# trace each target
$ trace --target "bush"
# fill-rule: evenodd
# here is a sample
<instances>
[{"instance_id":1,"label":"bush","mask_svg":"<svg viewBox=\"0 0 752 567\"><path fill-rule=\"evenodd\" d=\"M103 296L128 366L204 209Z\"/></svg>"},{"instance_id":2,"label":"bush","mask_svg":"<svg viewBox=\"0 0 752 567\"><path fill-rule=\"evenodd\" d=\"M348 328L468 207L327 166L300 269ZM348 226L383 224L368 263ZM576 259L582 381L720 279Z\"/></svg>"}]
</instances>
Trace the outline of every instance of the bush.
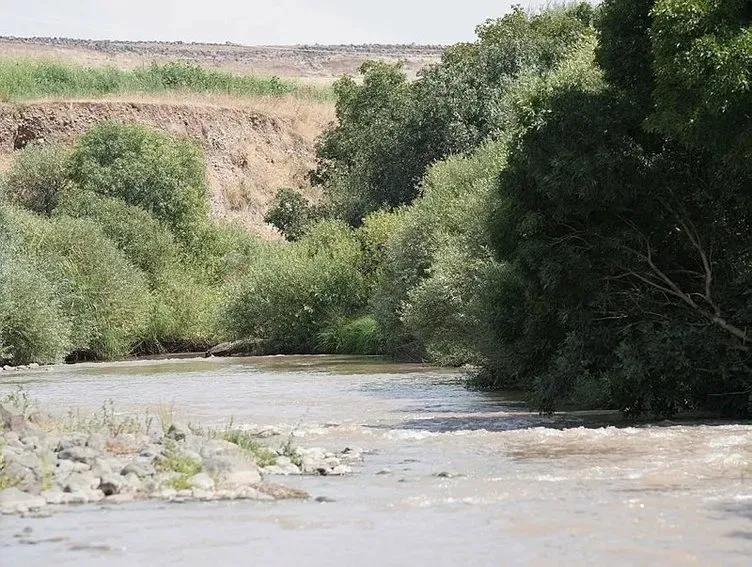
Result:
<instances>
[{"instance_id":1,"label":"bush","mask_svg":"<svg viewBox=\"0 0 752 567\"><path fill-rule=\"evenodd\" d=\"M114 358L126 354L145 323L151 299L144 275L127 261L123 254L105 236L100 228L90 221L62 216L47 220L17 210L12 219L20 237L20 253L28 256L54 286L62 309L71 322L71 349L98 359Z\"/></svg>"},{"instance_id":2,"label":"bush","mask_svg":"<svg viewBox=\"0 0 752 567\"><path fill-rule=\"evenodd\" d=\"M272 225L289 241L296 241L302 238L312 219L313 215L312 207L300 193L290 188L283 188L277 194L264 218L264 222Z\"/></svg>"},{"instance_id":3,"label":"bush","mask_svg":"<svg viewBox=\"0 0 752 567\"><path fill-rule=\"evenodd\" d=\"M69 151L60 147L37 144L33 144L15 154L13 163L4 176L2 185L9 201L41 214L51 215L58 204L60 193L71 185L67 175L67 167L69 156Z\"/></svg>"},{"instance_id":4,"label":"bush","mask_svg":"<svg viewBox=\"0 0 752 567\"><path fill-rule=\"evenodd\" d=\"M355 319L349 319L345 318L334 321L317 334L317 350L322 353L333 354L368 355L384 354L384 341L377 322L372 316L363 316Z\"/></svg>"},{"instance_id":5,"label":"bush","mask_svg":"<svg viewBox=\"0 0 752 567\"><path fill-rule=\"evenodd\" d=\"M234 338L257 338L263 340L267 351L271 353L311 353L316 351L316 338L318 333L339 318L361 311L365 305L366 287L363 277L357 268L360 262L360 250L347 228L335 223L324 223L313 228L304 241L289 245L269 245L262 255L249 269L248 275L231 288L222 318L228 334Z\"/></svg>"},{"instance_id":6,"label":"bush","mask_svg":"<svg viewBox=\"0 0 752 567\"><path fill-rule=\"evenodd\" d=\"M65 318L55 294L55 289L39 270L22 258L4 256L0 255L0 352L0 359L8 359L14 366L33 362L42 363L52 363L61 361L70 345L70 324Z\"/></svg>"},{"instance_id":7,"label":"bush","mask_svg":"<svg viewBox=\"0 0 752 567\"><path fill-rule=\"evenodd\" d=\"M71 177L81 188L106 196L119 198L131 205L141 207L167 225L183 243L193 244L208 218L207 188L204 164L200 149L187 139L175 138L137 124L120 124L111 121L101 123L86 132L79 140L71 156Z\"/></svg>"},{"instance_id":8,"label":"bush","mask_svg":"<svg viewBox=\"0 0 752 567\"><path fill-rule=\"evenodd\" d=\"M147 321L137 343L136 352L149 353L157 353L170 351L201 350L215 343L217 319L221 296L219 290L199 281L183 269L179 268L163 275L163 280L153 292L153 299Z\"/></svg>"},{"instance_id":9,"label":"bush","mask_svg":"<svg viewBox=\"0 0 752 567\"><path fill-rule=\"evenodd\" d=\"M141 208L129 205L120 199L102 196L89 191L77 190L69 190L64 193L57 211L58 215L91 220L97 224L108 238L115 243L132 264L147 274L152 285L163 280L176 263L180 261L181 251L170 231L150 214Z\"/></svg>"}]
</instances>

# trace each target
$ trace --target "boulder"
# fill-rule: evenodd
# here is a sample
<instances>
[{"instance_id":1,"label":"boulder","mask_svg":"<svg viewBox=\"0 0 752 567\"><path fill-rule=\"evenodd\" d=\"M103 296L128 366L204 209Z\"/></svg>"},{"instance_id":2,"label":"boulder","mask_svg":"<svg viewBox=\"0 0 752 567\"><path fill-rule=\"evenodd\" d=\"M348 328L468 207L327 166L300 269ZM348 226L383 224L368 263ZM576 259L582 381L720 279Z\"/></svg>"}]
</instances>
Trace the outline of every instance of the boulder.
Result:
<instances>
[{"instance_id":1,"label":"boulder","mask_svg":"<svg viewBox=\"0 0 752 567\"><path fill-rule=\"evenodd\" d=\"M187 436L192 434L190 428L185 424L176 422L171 424L167 432L166 437L173 440L178 441L184 440Z\"/></svg>"},{"instance_id":2,"label":"boulder","mask_svg":"<svg viewBox=\"0 0 752 567\"><path fill-rule=\"evenodd\" d=\"M15 487L11 487L4 490L0 491L0 513L6 514L21 513L25 513L31 510L36 510L42 508L46 505L46 501L44 497L38 495L34 495L23 491Z\"/></svg>"},{"instance_id":3,"label":"boulder","mask_svg":"<svg viewBox=\"0 0 752 567\"><path fill-rule=\"evenodd\" d=\"M88 472L83 472L79 473L72 473L66 480L63 489L65 493L87 492L98 488L101 482L99 478Z\"/></svg>"},{"instance_id":4,"label":"boulder","mask_svg":"<svg viewBox=\"0 0 752 567\"><path fill-rule=\"evenodd\" d=\"M99 454L93 449L82 446L73 446L58 453L58 459L71 461L75 463L82 463L86 465L91 465Z\"/></svg>"},{"instance_id":5,"label":"boulder","mask_svg":"<svg viewBox=\"0 0 752 567\"><path fill-rule=\"evenodd\" d=\"M121 471L121 476L126 476L132 473L141 479L145 477L151 476L156 474L156 470L152 463L143 459L135 459L126 465Z\"/></svg>"},{"instance_id":6,"label":"boulder","mask_svg":"<svg viewBox=\"0 0 752 567\"><path fill-rule=\"evenodd\" d=\"M0 420L5 430L13 431L22 434L26 432L26 421L22 413L19 412L14 408L0 404Z\"/></svg>"},{"instance_id":7,"label":"boulder","mask_svg":"<svg viewBox=\"0 0 752 567\"><path fill-rule=\"evenodd\" d=\"M259 339L246 339L230 342L222 343L208 350L204 356L208 357L214 356L219 357L244 356L260 356L265 354L263 341Z\"/></svg>"},{"instance_id":8,"label":"boulder","mask_svg":"<svg viewBox=\"0 0 752 567\"><path fill-rule=\"evenodd\" d=\"M276 500L293 499L309 499L310 495L306 492L300 489L285 486L272 483L264 482L255 486L255 489L261 493L272 497Z\"/></svg>"},{"instance_id":9,"label":"boulder","mask_svg":"<svg viewBox=\"0 0 752 567\"><path fill-rule=\"evenodd\" d=\"M188 483L193 489L197 489L207 491L213 491L215 487L215 483L213 479L206 473L200 473L188 479Z\"/></svg>"}]
</instances>

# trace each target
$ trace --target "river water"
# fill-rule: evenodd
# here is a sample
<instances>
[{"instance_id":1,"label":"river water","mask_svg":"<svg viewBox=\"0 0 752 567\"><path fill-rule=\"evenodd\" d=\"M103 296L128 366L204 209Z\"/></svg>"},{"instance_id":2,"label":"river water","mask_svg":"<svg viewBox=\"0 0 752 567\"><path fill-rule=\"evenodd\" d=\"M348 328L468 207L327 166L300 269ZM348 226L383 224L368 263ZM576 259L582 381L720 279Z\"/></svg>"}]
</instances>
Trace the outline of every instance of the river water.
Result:
<instances>
[{"instance_id":1,"label":"river water","mask_svg":"<svg viewBox=\"0 0 752 567\"><path fill-rule=\"evenodd\" d=\"M172 405L183 420L202 425L270 425L293 434L295 444L338 450L355 446L367 451L364 464L350 477L291 477L276 479L334 502L138 503L124 506L96 505L63 509L46 519L0 517L0 565L151 566L318 565L431 565L752 565L752 426L714 423L624 426L613 416L566 414L547 417L528 412L514 397L467 390L458 372L345 357L271 357L258 359L155 361L61 367L2 377L0 395L20 383L46 410L88 412L113 399L117 411L144 414ZM34 536L24 538L14 537L25 529Z\"/></svg>"}]
</instances>

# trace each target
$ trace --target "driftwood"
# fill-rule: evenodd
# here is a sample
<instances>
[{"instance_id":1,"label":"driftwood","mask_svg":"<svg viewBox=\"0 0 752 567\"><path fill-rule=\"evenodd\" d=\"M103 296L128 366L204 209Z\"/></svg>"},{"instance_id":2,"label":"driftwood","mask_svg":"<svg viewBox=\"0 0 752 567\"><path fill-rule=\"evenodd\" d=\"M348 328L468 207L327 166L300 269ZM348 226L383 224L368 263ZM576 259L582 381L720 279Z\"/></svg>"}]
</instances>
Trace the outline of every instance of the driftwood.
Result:
<instances>
[{"instance_id":1,"label":"driftwood","mask_svg":"<svg viewBox=\"0 0 752 567\"><path fill-rule=\"evenodd\" d=\"M263 342L259 339L244 339L220 344L208 350L205 355L207 357L213 356L222 357L245 356L259 356L265 354Z\"/></svg>"}]
</instances>

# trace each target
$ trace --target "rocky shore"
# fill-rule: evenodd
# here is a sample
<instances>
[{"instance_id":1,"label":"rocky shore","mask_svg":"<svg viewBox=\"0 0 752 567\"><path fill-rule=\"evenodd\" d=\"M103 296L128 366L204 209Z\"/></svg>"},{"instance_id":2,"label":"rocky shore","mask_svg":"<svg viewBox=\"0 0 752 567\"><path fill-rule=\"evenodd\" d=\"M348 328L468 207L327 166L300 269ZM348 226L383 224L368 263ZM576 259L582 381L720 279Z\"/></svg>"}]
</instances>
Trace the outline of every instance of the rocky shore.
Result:
<instances>
[{"instance_id":1,"label":"rocky shore","mask_svg":"<svg viewBox=\"0 0 752 567\"><path fill-rule=\"evenodd\" d=\"M119 418L105 408L101 414L84 419L54 420L4 402L0 407L0 514L48 514L60 506L102 502L120 504L141 500L161 500L175 502L225 500L250 500L267 501L311 498L305 491L267 481L270 476L302 475L347 475L362 461L362 451L349 448L336 454L321 448L293 447L289 439L275 450L268 440L279 437L279 432L269 429L250 431L229 427L219 430L202 431L164 418L159 425L132 418Z\"/></svg>"}]
</instances>

